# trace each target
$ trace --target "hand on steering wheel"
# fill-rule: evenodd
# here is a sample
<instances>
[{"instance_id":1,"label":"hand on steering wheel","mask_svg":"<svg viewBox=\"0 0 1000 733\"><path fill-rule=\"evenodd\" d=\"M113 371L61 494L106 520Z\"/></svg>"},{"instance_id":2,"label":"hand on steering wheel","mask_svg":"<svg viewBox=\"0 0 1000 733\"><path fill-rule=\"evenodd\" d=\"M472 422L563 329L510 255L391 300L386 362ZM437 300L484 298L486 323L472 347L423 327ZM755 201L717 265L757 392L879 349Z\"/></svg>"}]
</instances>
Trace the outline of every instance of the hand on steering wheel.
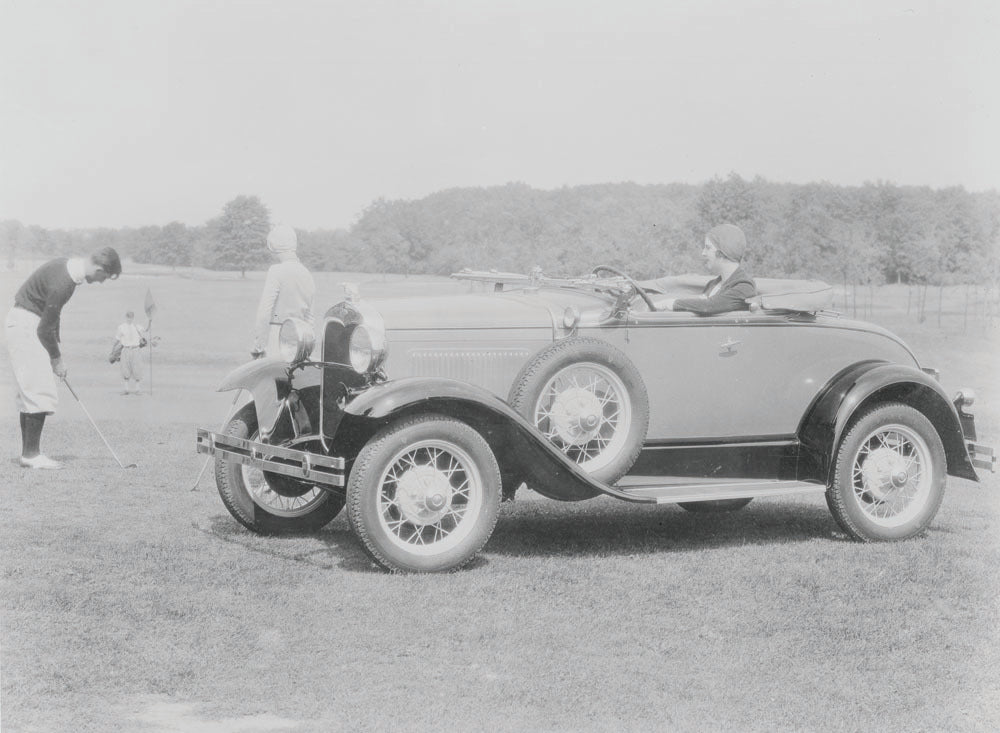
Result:
<instances>
[{"instance_id":1,"label":"hand on steering wheel","mask_svg":"<svg viewBox=\"0 0 1000 733\"><path fill-rule=\"evenodd\" d=\"M656 312L657 308L647 292L630 276L612 267L602 265L596 267L592 270L592 274L596 275L600 272L607 272L624 279L632 286L648 307L650 312Z\"/></svg>"}]
</instances>

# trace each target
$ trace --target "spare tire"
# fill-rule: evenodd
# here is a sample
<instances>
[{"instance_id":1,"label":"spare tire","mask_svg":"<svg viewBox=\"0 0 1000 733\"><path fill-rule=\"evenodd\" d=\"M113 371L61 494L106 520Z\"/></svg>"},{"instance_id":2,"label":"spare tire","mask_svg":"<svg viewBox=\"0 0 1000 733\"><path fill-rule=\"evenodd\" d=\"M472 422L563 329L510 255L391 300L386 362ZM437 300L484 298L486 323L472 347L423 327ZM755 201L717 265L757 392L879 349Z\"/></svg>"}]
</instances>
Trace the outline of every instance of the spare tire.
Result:
<instances>
[{"instance_id":1,"label":"spare tire","mask_svg":"<svg viewBox=\"0 0 1000 733\"><path fill-rule=\"evenodd\" d=\"M622 351L602 340L584 337L575 337L556 342L538 353L520 370L509 394L509 403L547 438L582 469L598 481L611 484L627 473L641 451L648 427L649 411L647 391L638 370Z\"/></svg>"}]
</instances>

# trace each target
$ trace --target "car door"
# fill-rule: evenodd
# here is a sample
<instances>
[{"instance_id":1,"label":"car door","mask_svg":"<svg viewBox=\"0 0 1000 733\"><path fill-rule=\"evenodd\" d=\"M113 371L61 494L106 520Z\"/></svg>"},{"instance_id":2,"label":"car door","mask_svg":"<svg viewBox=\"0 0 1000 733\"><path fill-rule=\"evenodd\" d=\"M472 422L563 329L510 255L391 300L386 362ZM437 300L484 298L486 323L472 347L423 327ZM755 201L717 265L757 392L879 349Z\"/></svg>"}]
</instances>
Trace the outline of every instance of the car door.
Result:
<instances>
[{"instance_id":1,"label":"car door","mask_svg":"<svg viewBox=\"0 0 1000 733\"><path fill-rule=\"evenodd\" d=\"M640 370L646 385L650 404L649 440L707 440L759 434L755 417L756 387L754 370L749 368L752 337L745 322L729 315L701 317L678 313L661 314L657 313L629 328L628 340L622 347Z\"/></svg>"},{"instance_id":2,"label":"car door","mask_svg":"<svg viewBox=\"0 0 1000 733\"><path fill-rule=\"evenodd\" d=\"M795 435L802 418L815 398L834 375L853 364L870 359L916 364L911 354L898 341L874 331L844 323L824 323L811 318L769 314L734 313L711 316L659 312L635 314L621 346L640 370L646 385L650 404L650 422L646 440L705 442L730 439L761 440L787 438Z\"/></svg>"}]
</instances>

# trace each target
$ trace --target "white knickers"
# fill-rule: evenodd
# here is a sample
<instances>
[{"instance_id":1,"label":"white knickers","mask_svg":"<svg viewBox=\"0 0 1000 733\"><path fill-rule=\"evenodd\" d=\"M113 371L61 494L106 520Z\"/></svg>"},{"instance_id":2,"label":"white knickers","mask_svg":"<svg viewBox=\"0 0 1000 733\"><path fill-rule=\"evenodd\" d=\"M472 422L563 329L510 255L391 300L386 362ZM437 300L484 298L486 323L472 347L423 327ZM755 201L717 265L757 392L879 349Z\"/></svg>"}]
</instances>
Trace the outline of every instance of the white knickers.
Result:
<instances>
[{"instance_id":1,"label":"white knickers","mask_svg":"<svg viewBox=\"0 0 1000 733\"><path fill-rule=\"evenodd\" d=\"M141 349L137 347L123 347L120 359L120 369L123 379L128 380L133 379L137 382L141 380L142 372L141 353Z\"/></svg>"},{"instance_id":2,"label":"white knickers","mask_svg":"<svg viewBox=\"0 0 1000 733\"><path fill-rule=\"evenodd\" d=\"M58 402L58 394L55 375L52 370L49 354L38 339L37 330L40 319L38 315L18 307L14 307L9 311L5 323L5 334L11 363L18 389L17 403L19 411L29 413L54 413Z\"/></svg>"}]
</instances>

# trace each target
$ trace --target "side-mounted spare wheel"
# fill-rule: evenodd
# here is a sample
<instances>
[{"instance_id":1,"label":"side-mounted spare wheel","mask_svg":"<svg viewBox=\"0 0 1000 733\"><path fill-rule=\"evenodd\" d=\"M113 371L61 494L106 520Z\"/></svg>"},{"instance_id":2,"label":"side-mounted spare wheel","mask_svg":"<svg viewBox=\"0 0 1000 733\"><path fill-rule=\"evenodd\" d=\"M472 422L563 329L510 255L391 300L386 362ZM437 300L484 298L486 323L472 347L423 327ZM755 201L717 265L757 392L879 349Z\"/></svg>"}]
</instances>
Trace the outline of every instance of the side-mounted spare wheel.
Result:
<instances>
[{"instance_id":1,"label":"side-mounted spare wheel","mask_svg":"<svg viewBox=\"0 0 1000 733\"><path fill-rule=\"evenodd\" d=\"M601 340L585 337L575 337L559 341L542 350L523 367L513 383L508 402L568 457L597 480L611 484L627 473L640 453L648 429L649 411L647 391L637 368L620 350Z\"/></svg>"},{"instance_id":2,"label":"side-mounted spare wheel","mask_svg":"<svg viewBox=\"0 0 1000 733\"><path fill-rule=\"evenodd\" d=\"M437 572L457 569L471 560L483 547L491 535L497 520L501 497L501 479L497 462L489 446L478 432L465 423L439 415L416 415L386 426L367 443L354 462L347 488L348 519L368 555L384 568L396 572Z\"/></svg>"},{"instance_id":3,"label":"side-mounted spare wheel","mask_svg":"<svg viewBox=\"0 0 1000 733\"><path fill-rule=\"evenodd\" d=\"M236 462L217 458L215 464L216 484L224 505L239 522L252 531L263 534L306 532L318 530L338 515L344 506L344 499L312 483L269 472ZM252 440L257 439L258 431L255 405L252 401L240 409L227 424L224 434ZM271 437L276 445L289 445L280 434ZM309 444L295 444L296 449L310 449Z\"/></svg>"},{"instance_id":4,"label":"side-mounted spare wheel","mask_svg":"<svg viewBox=\"0 0 1000 733\"><path fill-rule=\"evenodd\" d=\"M946 457L942 442L932 423L916 409L900 403L888 403L871 408L855 419L843 438L837 455L833 480L826 493L827 503L837 522L853 538L864 541L904 540L924 531L938 511L944 494L946 467Z\"/></svg>"}]
</instances>

